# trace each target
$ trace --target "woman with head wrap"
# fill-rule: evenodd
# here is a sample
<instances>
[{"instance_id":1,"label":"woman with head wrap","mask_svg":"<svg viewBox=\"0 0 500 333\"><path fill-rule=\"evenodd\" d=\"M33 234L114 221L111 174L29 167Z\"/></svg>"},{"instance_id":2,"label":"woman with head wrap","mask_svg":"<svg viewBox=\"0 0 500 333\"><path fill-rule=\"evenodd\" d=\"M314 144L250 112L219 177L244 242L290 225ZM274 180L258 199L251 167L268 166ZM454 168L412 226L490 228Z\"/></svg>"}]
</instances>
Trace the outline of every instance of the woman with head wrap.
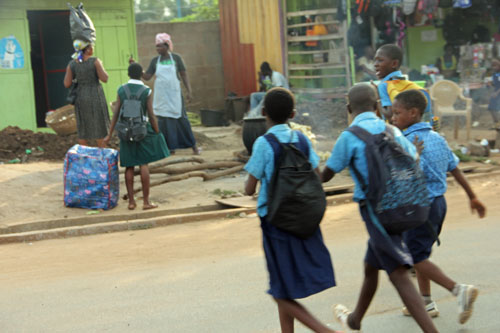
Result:
<instances>
[{"instance_id":1,"label":"woman with head wrap","mask_svg":"<svg viewBox=\"0 0 500 333\"><path fill-rule=\"evenodd\" d=\"M165 33L158 33L155 38L156 48L159 56L153 58L147 70L143 75L143 79L148 80L155 76L153 105L154 113L158 119L159 128L165 138L171 153L174 153L176 149L192 148L194 154L200 154L185 110L184 101L181 90L180 79L186 88L186 98L188 102L192 100L192 92L184 63L180 55L173 53L173 45L170 36Z\"/></svg>"},{"instance_id":2,"label":"woman with head wrap","mask_svg":"<svg viewBox=\"0 0 500 333\"><path fill-rule=\"evenodd\" d=\"M103 88L99 81L106 83L108 80L108 75L104 68L100 59L92 57L94 49L93 44L80 40L75 40L73 44L75 51L73 58L67 66L64 81L64 86L68 89L76 78L77 84L75 107L75 114L77 123L78 143L82 145L89 145L89 140L96 140L99 147L103 147L103 139L108 134L109 122L109 114Z\"/></svg>"}]
</instances>

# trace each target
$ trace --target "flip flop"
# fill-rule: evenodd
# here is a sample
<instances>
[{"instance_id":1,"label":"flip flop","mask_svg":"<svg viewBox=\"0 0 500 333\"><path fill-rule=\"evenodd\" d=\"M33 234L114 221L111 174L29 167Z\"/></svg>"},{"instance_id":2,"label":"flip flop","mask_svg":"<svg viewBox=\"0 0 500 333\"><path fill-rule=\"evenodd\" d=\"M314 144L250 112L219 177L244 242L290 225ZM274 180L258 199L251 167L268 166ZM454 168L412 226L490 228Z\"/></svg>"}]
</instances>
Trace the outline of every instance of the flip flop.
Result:
<instances>
[{"instance_id":1,"label":"flip flop","mask_svg":"<svg viewBox=\"0 0 500 333\"><path fill-rule=\"evenodd\" d=\"M129 210L133 210L137 207L136 203L129 203L128 208Z\"/></svg>"},{"instance_id":2,"label":"flip flop","mask_svg":"<svg viewBox=\"0 0 500 333\"><path fill-rule=\"evenodd\" d=\"M146 210L158 208L158 205L154 204L149 204L147 205L143 205L143 210Z\"/></svg>"}]
</instances>

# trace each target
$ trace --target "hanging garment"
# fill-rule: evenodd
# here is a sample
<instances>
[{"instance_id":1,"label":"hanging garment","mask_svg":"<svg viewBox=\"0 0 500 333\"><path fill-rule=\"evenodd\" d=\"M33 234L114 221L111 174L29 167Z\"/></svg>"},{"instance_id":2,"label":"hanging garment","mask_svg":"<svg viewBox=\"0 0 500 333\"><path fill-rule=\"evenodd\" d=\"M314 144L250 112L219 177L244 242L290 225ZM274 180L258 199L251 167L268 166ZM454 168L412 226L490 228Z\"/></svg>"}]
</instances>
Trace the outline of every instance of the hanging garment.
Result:
<instances>
[{"instance_id":1,"label":"hanging garment","mask_svg":"<svg viewBox=\"0 0 500 333\"><path fill-rule=\"evenodd\" d=\"M470 0L454 0L453 7L456 8L464 8L462 9L468 8L472 6L472 1Z\"/></svg>"},{"instance_id":2,"label":"hanging garment","mask_svg":"<svg viewBox=\"0 0 500 333\"><path fill-rule=\"evenodd\" d=\"M153 107L155 115L164 117L168 117L177 119L182 116L182 99L180 82L177 75L176 64L170 52L169 54L170 60L169 64L161 64L160 62L161 56L158 57L156 69L156 79L154 85L154 92Z\"/></svg>"},{"instance_id":3,"label":"hanging garment","mask_svg":"<svg viewBox=\"0 0 500 333\"><path fill-rule=\"evenodd\" d=\"M404 15L409 15L413 13L415 9L417 2L417 0L403 0L402 9Z\"/></svg>"}]
</instances>

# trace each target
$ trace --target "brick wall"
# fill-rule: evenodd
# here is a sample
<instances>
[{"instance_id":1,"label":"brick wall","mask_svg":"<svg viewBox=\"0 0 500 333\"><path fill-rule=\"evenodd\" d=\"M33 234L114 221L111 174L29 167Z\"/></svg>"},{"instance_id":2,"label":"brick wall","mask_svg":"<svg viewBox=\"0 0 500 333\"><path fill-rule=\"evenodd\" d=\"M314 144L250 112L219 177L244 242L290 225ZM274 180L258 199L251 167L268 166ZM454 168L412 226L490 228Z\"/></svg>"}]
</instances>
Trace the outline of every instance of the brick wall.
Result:
<instances>
[{"instance_id":1,"label":"brick wall","mask_svg":"<svg viewBox=\"0 0 500 333\"><path fill-rule=\"evenodd\" d=\"M223 109L225 96L224 89L224 82L219 25L219 21L208 21L210 22L168 23L137 23L136 27L139 61L145 70L153 57L157 56L154 39L157 33L165 32L171 35L175 53L180 54L185 62L189 79L192 87L194 99L192 104L187 106L189 111L199 110L200 108ZM153 80L149 80L148 85L153 85Z\"/></svg>"}]
</instances>

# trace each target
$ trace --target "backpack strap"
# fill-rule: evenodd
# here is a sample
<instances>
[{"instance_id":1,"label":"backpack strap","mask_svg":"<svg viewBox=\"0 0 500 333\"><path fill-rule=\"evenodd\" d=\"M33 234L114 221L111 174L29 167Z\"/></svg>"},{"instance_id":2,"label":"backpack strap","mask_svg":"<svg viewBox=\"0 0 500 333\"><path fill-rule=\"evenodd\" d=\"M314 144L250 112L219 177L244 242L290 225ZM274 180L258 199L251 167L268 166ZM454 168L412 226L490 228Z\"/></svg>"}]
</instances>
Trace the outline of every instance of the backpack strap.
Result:
<instances>
[{"instance_id":1,"label":"backpack strap","mask_svg":"<svg viewBox=\"0 0 500 333\"><path fill-rule=\"evenodd\" d=\"M275 158L275 165L279 161L279 157L281 153L284 144L278 140L276 136L272 133L264 134L264 137L268 142L273 150ZM309 150L309 146L305 137L301 132L297 131L292 131L298 135L299 140L297 144L287 143L293 145L302 152L305 156L308 161L310 152Z\"/></svg>"},{"instance_id":2,"label":"backpack strap","mask_svg":"<svg viewBox=\"0 0 500 333\"><path fill-rule=\"evenodd\" d=\"M138 91L134 94L132 94L128 85L129 84L125 84L121 86L123 87L126 97L126 99L130 99L139 100L142 94L147 88L145 85L141 86Z\"/></svg>"}]
</instances>

